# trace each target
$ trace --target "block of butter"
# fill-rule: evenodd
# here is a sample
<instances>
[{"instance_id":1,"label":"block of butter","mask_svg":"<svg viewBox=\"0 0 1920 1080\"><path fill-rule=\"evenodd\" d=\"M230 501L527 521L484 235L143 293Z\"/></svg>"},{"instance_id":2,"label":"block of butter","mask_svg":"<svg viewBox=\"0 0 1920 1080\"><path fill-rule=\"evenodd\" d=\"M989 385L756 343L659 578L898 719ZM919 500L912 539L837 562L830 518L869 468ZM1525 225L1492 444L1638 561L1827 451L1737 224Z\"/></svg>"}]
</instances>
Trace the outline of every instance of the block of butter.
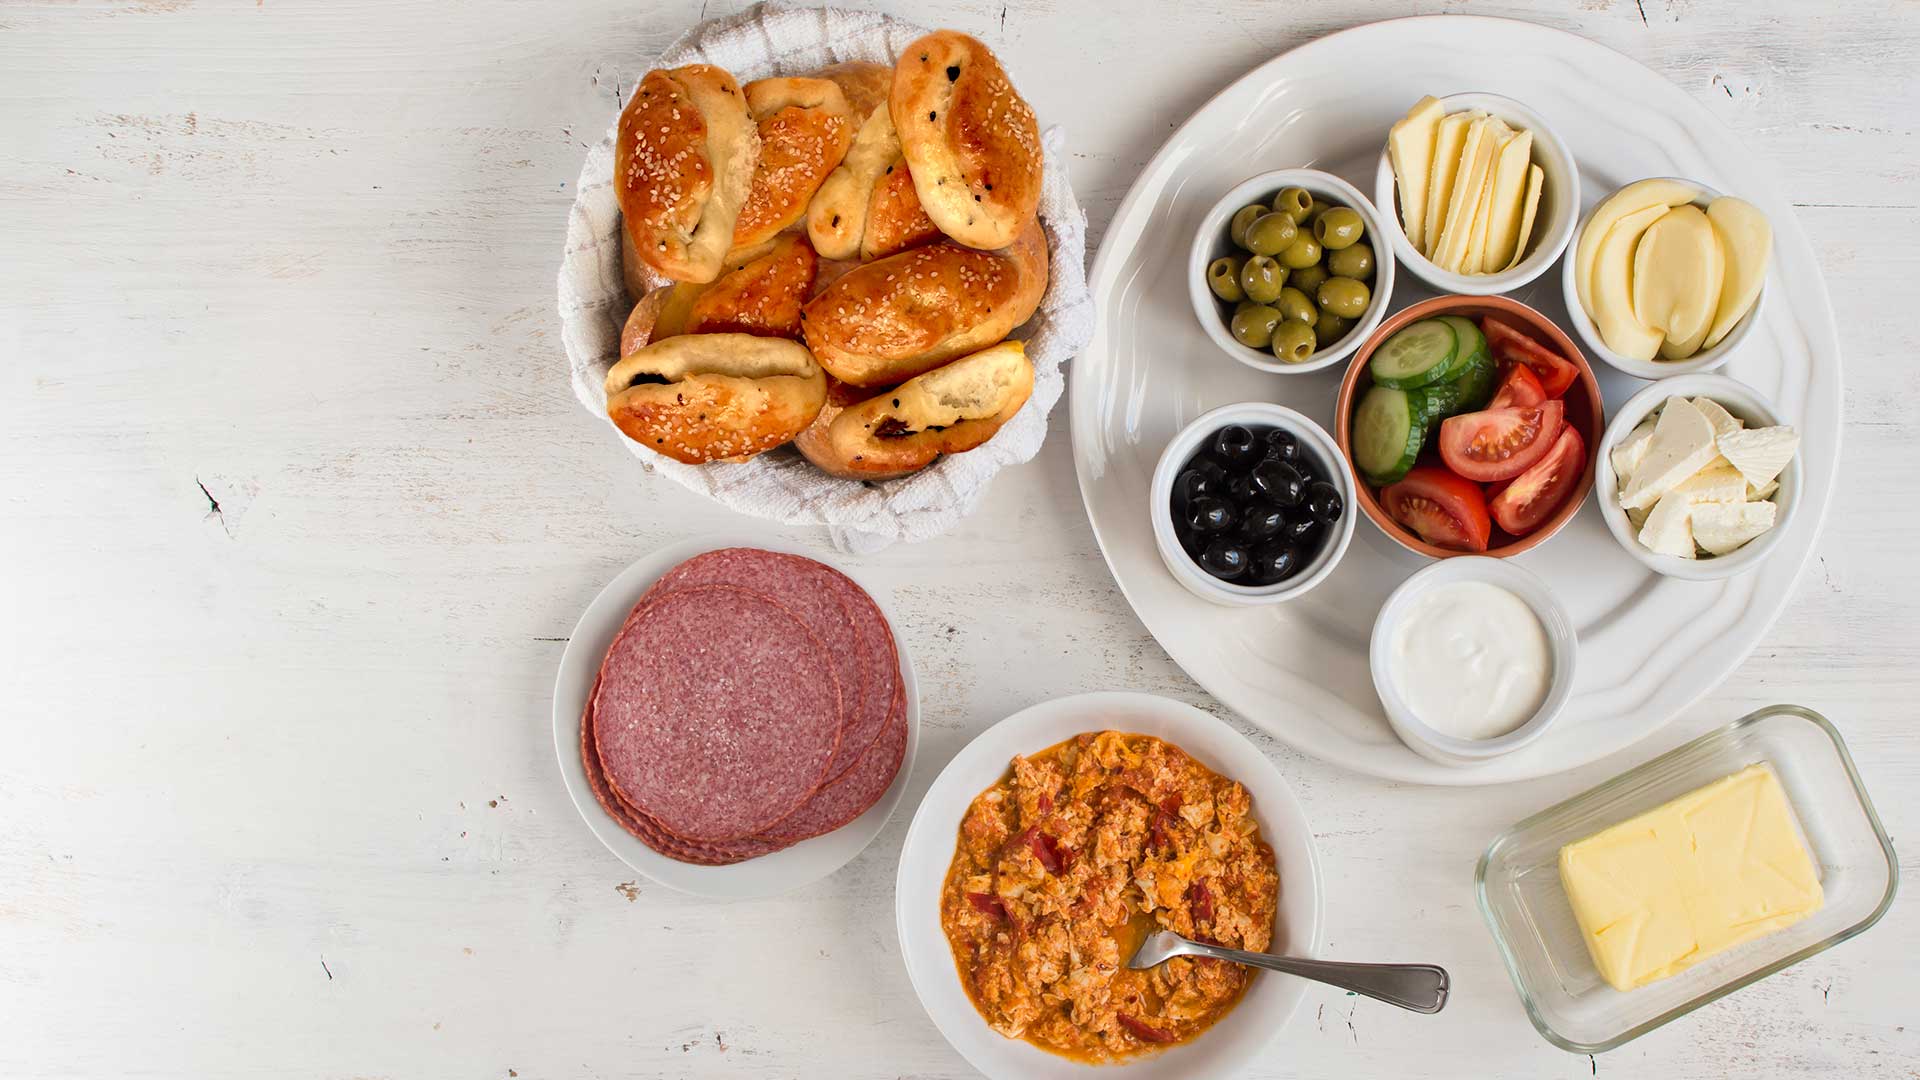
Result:
<instances>
[{"instance_id":1,"label":"block of butter","mask_svg":"<svg viewBox=\"0 0 1920 1080\"><path fill-rule=\"evenodd\" d=\"M1591 956L1606 982L1622 992L1675 974L1719 952L1793 924L1822 907L1823 893L1814 865L1798 833L1784 791L1770 767L1753 765L1560 850L1560 878Z\"/></svg>"}]
</instances>

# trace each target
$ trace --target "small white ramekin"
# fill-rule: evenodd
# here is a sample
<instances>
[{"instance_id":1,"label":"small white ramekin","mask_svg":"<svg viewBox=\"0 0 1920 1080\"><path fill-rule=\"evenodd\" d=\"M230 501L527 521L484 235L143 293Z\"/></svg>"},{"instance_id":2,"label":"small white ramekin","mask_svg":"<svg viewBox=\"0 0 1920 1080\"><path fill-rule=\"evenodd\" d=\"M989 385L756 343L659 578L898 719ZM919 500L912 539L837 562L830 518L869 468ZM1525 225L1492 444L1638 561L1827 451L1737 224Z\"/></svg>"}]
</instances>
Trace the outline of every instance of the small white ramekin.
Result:
<instances>
[{"instance_id":1,"label":"small white ramekin","mask_svg":"<svg viewBox=\"0 0 1920 1080\"><path fill-rule=\"evenodd\" d=\"M1562 291L1571 327L1584 345L1598 358L1623 373L1642 379L1656 380L1711 371L1725 364L1757 323L1767 290L1764 277L1760 291L1749 310L1718 344L1683 360L1638 360L1618 354L1609 348L1579 298L1576 261L1573 255L1595 212L1620 189L1616 189L1582 218L1562 267ZM1700 193L1691 202L1704 210L1720 193L1701 183L1683 178L1662 177L1693 187Z\"/></svg>"},{"instance_id":2,"label":"small white ramekin","mask_svg":"<svg viewBox=\"0 0 1920 1080\"><path fill-rule=\"evenodd\" d=\"M1466 295L1494 295L1512 292L1543 274L1568 246L1581 206L1579 172L1574 158L1547 120L1525 105L1502 95L1475 92L1453 94L1439 99L1445 113L1482 110L1511 126L1533 132L1531 160L1543 170L1542 191L1530 240L1531 252L1514 268L1493 274L1465 275L1446 270L1429 261L1405 234L1397 202L1395 181L1389 152L1383 146L1376 169L1375 202L1387 223L1398 258L1417 276L1441 292Z\"/></svg>"},{"instance_id":3,"label":"small white ramekin","mask_svg":"<svg viewBox=\"0 0 1920 1080\"><path fill-rule=\"evenodd\" d=\"M1298 374L1324 369L1345 359L1364 342L1386 314L1393 289L1395 264L1383 217L1359 190L1337 176L1314 169L1287 169L1259 174L1230 189L1203 217L1192 244L1187 275L1191 304L1202 329L1223 352L1254 369L1281 374ZM1376 257L1369 306L1344 337L1299 363L1283 363L1268 350L1246 347L1233 338L1229 326L1234 308L1214 295L1205 277L1211 262L1233 251L1229 230L1233 213L1254 202L1269 203L1282 188L1297 186L1331 203L1349 206L1361 215Z\"/></svg>"},{"instance_id":4,"label":"small white ramekin","mask_svg":"<svg viewBox=\"0 0 1920 1080\"><path fill-rule=\"evenodd\" d=\"M1703 581L1730 578L1753 568L1777 547L1798 508L1802 473L1800 456L1796 453L1778 478L1779 487L1772 497L1777 507L1774 527L1729 554L1688 559L1651 552L1639 543L1636 530L1619 503L1619 483L1611 462L1611 451L1643 421L1672 397L1711 399L1753 428L1783 424L1776 407L1751 387L1727 376L1711 373L1697 373L1663 379L1643 389L1620 407L1602 437L1595 469L1595 491L1607 529L1628 554L1656 573L1683 580Z\"/></svg>"},{"instance_id":5,"label":"small white ramekin","mask_svg":"<svg viewBox=\"0 0 1920 1080\"><path fill-rule=\"evenodd\" d=\"M1578 649L1577 633L1563 606L1539 577L1507 560L1474 555L1440 560L1413 575L1391 593L1376 618L1370 641L1369 657L1373 682L1393 730L1410 749L1441 764L1468 766L1478 764L1521 748L1540 737L1564 708L1573 686ZM1555 667L1546 697L1533 717L1510 733L1485 739L1464 739L1436 731L1418 717L1400 694L1393 680L1391 652L1394 633L1410 602L1430 588L1465 581L1485 582L1510 590L1531 608L1547 634Z\"/></svg>"},{"instance_id":6,"label":"small white ramekin","mask_svg":"<svg viewBox=\"0 0 1920 1080\"><path fill-rule=\"evenodd\" d=\"M1175 435L1161 454L1150 487L1150 512L1156 547L1169 572L1186 589L1202 599L1228 606L1253 606L1280 603L1302 595L1327 578L1346 551L1353 535L1356 511L1350 468L1330 435L1315 422L1290 408L1263 402L1246 402L1221 406L1197 418ZM1288 580L1264 586L1241 585L1222 581L1205 572L1182 548L1174 530L1171 504L1172 484L1186 463L1216 430L1230 424L1282 428L1295 434L1304 453L1313 454L1342 498L1344 512L1314 559Z\"/></svg>"}]
</instances>

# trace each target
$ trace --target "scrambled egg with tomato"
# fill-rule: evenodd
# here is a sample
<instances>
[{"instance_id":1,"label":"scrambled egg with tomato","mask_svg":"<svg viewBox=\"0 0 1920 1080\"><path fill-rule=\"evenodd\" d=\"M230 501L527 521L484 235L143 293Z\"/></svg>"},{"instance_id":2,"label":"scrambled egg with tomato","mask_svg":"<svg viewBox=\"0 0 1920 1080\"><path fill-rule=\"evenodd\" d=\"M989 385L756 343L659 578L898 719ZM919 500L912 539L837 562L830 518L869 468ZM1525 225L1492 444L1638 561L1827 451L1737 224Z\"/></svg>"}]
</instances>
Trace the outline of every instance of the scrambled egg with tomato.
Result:
<instances>
[{"instance_id":1,"label":"scrambled egg with tomato","mask_svg":"<svg viewBox=\"0 0 1920 1080\"><path fill-rule=\"evenodd\" d=\"M1115 1061L1194 1037L1233 1007L1254 972L1216 959L1177 958L1149 971L1129 970L1126 962L1145 935L1164 928L1198 940L1254 951L1269 947L1279 883L1272 851L1260 838L1245 788L1201 765L1176 746L1153 737L1109 731L1078 736L1030 757L1014 757L1010 776L982 793L968 806L942 896L942 923L970 998L994 1030L1054 1052L1089 1061Z\"/></svg>"}]
</instances>

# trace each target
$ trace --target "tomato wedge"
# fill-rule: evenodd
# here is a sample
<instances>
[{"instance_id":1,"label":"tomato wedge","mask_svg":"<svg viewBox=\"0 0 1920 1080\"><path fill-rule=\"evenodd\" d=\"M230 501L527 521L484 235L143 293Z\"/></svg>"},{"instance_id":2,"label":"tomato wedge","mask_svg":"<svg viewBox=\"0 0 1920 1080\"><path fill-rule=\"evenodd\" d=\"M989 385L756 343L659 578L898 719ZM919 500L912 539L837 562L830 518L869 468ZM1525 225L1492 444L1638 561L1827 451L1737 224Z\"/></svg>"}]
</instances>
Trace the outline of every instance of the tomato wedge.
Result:
<instances>
[{"instance_id":1,"label":"tomato wedge","mask_svg":"<svg viewBox=\"0 0 1920 1080\"><path fill-rule=\"evenodd\" d=\"M1455 473L1471 481L1491 482L1515 478L1547 454L1564 423L1564 402L1551 399L1535 406L1489 409L1448 418L1441 424L1439 448L1443 462Z\"/></svg>"},{"instance_id":2,"label":"tomato wedge","mask_svg":"<svg viewBox=\"0 0 1920 1080\"><path fill-rule=\"evenodd\" d=\"M1389 517L1433 545L1474 552L1487 551L1491 525L1483 492L1478 485L1437 466L1414 467L1403 479L1379 492L1379 500Z\"/></svg>"},{"instance_id":3,"label":"tomato wedge","mask_svg":"<svg viewBox=\"0 0 1920 1080\"><path fill-rule=\"evenodd\" d=\"M1578 378L1578 368L1571 360L1544 346L1519 329L1497 317L1489 315L1482 318L1481 327L1487 338L1493 358L1504 363L1526 365L1538 379L1547 398L1560 398Z\"/></svg>"},{"instance_id":4,"label":"tomato wedge","mask_svg":"<svg viewBox=\"0 0 1920 1080\"><path fill-rule=\"evenodd\" d=\"M1506 374L1487 407L1493 409L1509 407L1529 407L1541 404L1548 396L1538 378L1525 363L1512 363L1507 366Z\"/></svg>"},{"instance_id":5,"label":"tomato wedge","mask_svg":"<svg viewBox=\"0 0 1920 1080\"><path fill-rule=\"evenodd\" d=\"M1535 530L1561 506L1576 488L1586 468L1585 442L1577 430L1566 424L1547 454L1493 497L1489 505L1491 516L1502 529L1515 536L1523 536Z\"/></svg>"}]
</instances>

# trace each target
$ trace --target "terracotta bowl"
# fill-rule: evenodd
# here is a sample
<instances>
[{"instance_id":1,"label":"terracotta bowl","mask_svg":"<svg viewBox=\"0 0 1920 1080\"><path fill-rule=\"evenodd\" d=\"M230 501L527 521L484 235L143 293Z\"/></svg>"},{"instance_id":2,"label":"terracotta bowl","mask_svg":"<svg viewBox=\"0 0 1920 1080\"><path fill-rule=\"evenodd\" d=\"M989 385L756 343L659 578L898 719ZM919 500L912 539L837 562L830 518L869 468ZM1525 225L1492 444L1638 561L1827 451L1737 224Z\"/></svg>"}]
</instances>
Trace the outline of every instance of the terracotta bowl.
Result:
<instances>
[{"instance_id":1,"label":"terracotta bowl","mask_svg":"<svg viewBox=\"0 0 1920 1080\"><path fill-rule=\"evenodd\" d=\"M1573 518L1592 490L1600 438L1605 430L1603 400L1590 363L1572 339L1544 315L1529 306L1503 296L1441 296L1409 306L1384 321L1353 356L1341 384L1335 411L1334 435L1352 476L1355 502L1383 533L1410 551L1433 559L1480 554L1504 558L1528 551L1554 536ZM1567 420L1581 435L1587 446L1587 463L1575 493L1541 527L1524 537L1515 537L1494 526L1484 554L1434 546L1390 519L1378 501L1376 489L1369 485L1352 465L1351 426L1356 397L1369 383L1366 373L1370 357L1379 344L1411 322L1448 313L1473 318L1491 313L1506 318L1547 346L1557 349L1576 364L1580 376L1564 396Z\"/></svg>"}]
</instances>

